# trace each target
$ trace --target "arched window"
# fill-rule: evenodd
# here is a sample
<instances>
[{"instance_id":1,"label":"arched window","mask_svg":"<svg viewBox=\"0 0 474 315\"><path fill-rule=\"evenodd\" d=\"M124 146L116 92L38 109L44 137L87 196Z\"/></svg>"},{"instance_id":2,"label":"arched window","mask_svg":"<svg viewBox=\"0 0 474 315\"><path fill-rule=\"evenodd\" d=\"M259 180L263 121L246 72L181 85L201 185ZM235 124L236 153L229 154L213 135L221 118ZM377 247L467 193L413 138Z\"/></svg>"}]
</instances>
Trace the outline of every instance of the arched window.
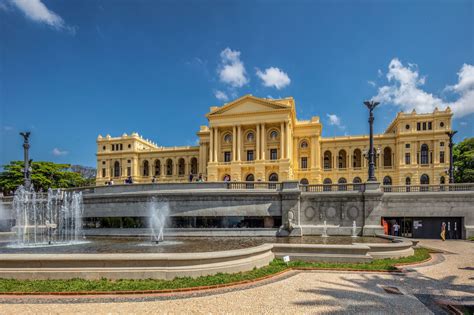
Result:
<instances>
[{"instance_id":1,"label":"arched window","mask_svg":"<svg viewBox=\"0 0 474 315\"><path fill-rule=\"evenodd\" d=\"M119 177L121 176L121 172L120 163L117 161L115 161L114 166L114 177Z\"/></svg>"},{"instance_id":2,"label":"arched window","mask_svg":"<svg viewBox=\"0 0 474 315\"><path fill-rule=\"evenodd\" d=\"M255 138L254 135L254 133L252 132L248 132L246 138L248 142L253 142Z\"/></svg>"},{"instance_id":3,"label":"arched window","mask_svg":"<svg viewBox=\"0 0 474 315\"><path fill-rule=\"evenodd\" d=\"M308 185L309 183L308 179L304 178L300 180L300 185Z\"/></svg>"},{"instance_id":4,"label":"arched window","mask_svg":"<svg viewBox=\"0 0 474 315\"><path fill-rule=\"evenodd\" d=\"M355 177L353 180L353 184L354 190L359 191L361 191L362 187L362 181L360 177Z\"/></svg>"},{"instance_id":5,"label":"arched window","mask_svg":"<svg viewBox=\"0 0 474 315\"><path fill-rule=\"evenodd\" d=\"M423 165L429 164L429 150L428 145L424 144L421 147L421 164L425 164Z\"/></svg>"},{"instance_id":6,"label":"arched window","mask_svg":"<svg viewBox=\"0 0 474 315\"><path fill-rule=\"evenodd\" d=\"M409 187L411 184L411 179L410 177L406 177L405 181L406 189L407 192L410 192L410 187Z\"/></svg>"},{"instance_id":7,"label":"arched window","mask_svg":"<svg viewBox=\"0 0 474 315\"><path fill-rule=\"evenodd\" d=\"M180 158L178 161L178 175L182 176L183 175L185 174L185 162L184 158Z\"/></svg>"},{"instance_id":8,"label":"arched window","mask_svg":"<svg viewBox=\"0 0 474 315\"><path fill-rule=\"evenodd\" d=\"M156 160L155 163L155 176L160 176L161 174L161 162L160 160Z\"/></svg>"},{"instance_id":9,"label":"arched window","mask_svg":"<svg viewBox=\"0 0 474 315\"><path fill-rule=\"evenodd\" d=\"M278 137L278 132L276 130L272 130L274 131L271 131L270 135L270 139L272 140L276 140Z\"/></svg>"},{"instance_id":10,"label":"arched window","mask_svg":"<svg viewBox=\"0 0 474 315\"><path fill-rule=\"evenodd\" d=\"M196 175L198 171L198 163L197 158L193 157L192 159L191 157L191 173L194 175Z\"/></svg>"},{"instance_id":11,"label":"arched window","mask_svg":"<svg viewBox=\"0 0 474 315\"><path fill-rule=\"evenodd\" d=\"M323 183L324 187L323 185L323 191L331 191L331 187L330 185L332 184L332 180L329 178L325 178L327 179L324 179Z\"/></svg>"},{"instance_id":12,"label":"arched window","mask_svg":"<svg viewBox=\"0 0 474 315\"><path fill-rule=\"evenodd\" d=\"M340 150L338 154L338 167L339 169L343 169L347 168L346 158L346 154L347 155L345 150Z\"/></svg>"},{"instance_id":13,"label":"arched window","mask_svg":"<svg viewBox=\"0 0 474 315\"><path fill-rule=\"evenodd\" d=\"M149 163L146 159L143 163L143 176L149 176Z\"/></svg>"},{"instance_id":14,"label":"arched window","mask_svg":"<svg viewBox=\"0 0 474 315\"><path fill-rule=\"evenodd\" d=\"M166 175L168 176L172 176L173 174L173 163L172 159L168 159L166 163Z\"/></svg>"},{"instance_id":15,"label":"arched window","mask_svg":"<svg viewBox=\"0 0 474 315\"><path fill-rule=\"evenodd\" d=\"M329 151L325 151L324 154L324 169L329 170L327 169L332 169L332 153Z\"/></svg>"},{"instance_id":16,"label":"arched window","mask_svg":"<svg viewBox=\"0 0 474 315\"><path fill-rule=\"evenodd\" d=\"M254 175L252 174L248 174L246 177L246 181L253 182L254 180Z\"/></svg>"},{"instance_id":17,"label":"arched window","mask_svg":"<svg viewBox=\"0 0 474 315\"><path fill-rule=\"evenodd\" d=\"M339 178L338 182L339 186L338 184L338 190L341 191L346 191L347 189L347 180L345 178L341 177L342 178Z\"/></svg>"},{"instance_id":18,"label":"arched window","mask_svg":"<svg viewBox=\"0 0 474 315\"><path fill-rule=\"evenodd\" d=\"M301 148L304 149L308 148L308 142L305 140L303 140L300 145Z\"/></svg>"},{"instance_id":19,"label":"arched window","mask_svg":"<svg viewBox=\"0 0 474 315\"><path fill-rule=\"evenodd\" d=\"M383 179L383 185L386 186L391 186L392 184L392 180L390 176L385 176ZM384 191L387 192L391 192L392 190L392 188L390 187L384 187Z\"/></svg>"},{"instance_id":20,"label":"arched window","mask_svg":"<svg viewBox=\"0 0 474 315\"><path fill-rule=\"evenodd\" d=\"M271 173L269 177L269 181L273 181L277 182L278 180L278 175L275 173Z\"/></svg>"},{"instance_id":21,"label":"arched window","mask_svg":"<svg viewBox=\"0 0 474 315\"><path fill-rule=\"evenodd\" d=\"M384 163L384 167L391 167L392 165L392 151L390 147L385 147L383 152L384 156L383 159Z\"/></svg>"},{"instance_id":22,"label":"arched window","mask_svg":"<svg viewBox=\"0 0 474 315\"><path fill-rule=\"evenodd\" d=\"M422 174L420 178L420 184L423 185L428 185L429 183L429 176L426 174Z\"/></svg>"},{"instance_id":23,"label":"arched window","mask_svg":"<svg viewBox=\"0 0 474 315\"><path fill-rule=\"evenodd\" d=\"M232 141L232 135L229 133L228 133L224 135L224 142L227 143L231 143Z\"/></svg>"},{"instance_id":24,"label":"arched window","mask_svg":"<svg viewBox=\"0 0 474 315\"><path fill-rule=\"evenodd\" d=\"M445 184L445 178L446 177L442 176L440 178L440 184Z\"/></svg>"},{"instance_id":25,"label":"arched window","mask_svg":"<svg viewBox=\"0 0 474 315\"><path fill-rule=\"evenodd\" d=\"M356 149L354 150L353 159L353 168L357 169L362 167L362 154L360 149Z\"/></svg>"}]
</instances>

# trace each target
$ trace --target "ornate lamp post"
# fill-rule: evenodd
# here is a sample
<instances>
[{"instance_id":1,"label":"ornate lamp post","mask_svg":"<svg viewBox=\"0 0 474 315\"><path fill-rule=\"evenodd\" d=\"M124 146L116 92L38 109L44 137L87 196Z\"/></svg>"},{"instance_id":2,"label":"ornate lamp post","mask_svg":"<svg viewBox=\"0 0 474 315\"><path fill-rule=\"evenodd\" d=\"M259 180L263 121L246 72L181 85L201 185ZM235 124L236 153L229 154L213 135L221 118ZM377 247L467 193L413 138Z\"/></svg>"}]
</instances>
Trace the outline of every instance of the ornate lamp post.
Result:
<instances>
[{"instance_id":1,"label":"ornate lamp post","mask_svg":"<svg viewBox=\"0 0 474 315\"><path fill-rule=\"evenodd\" d=\"M369 110L369 120L368 120L370 128L369 147L369 154L368 152L369 158L368 178L367 182L376 182L375 171L375 164L374 160L375 156L373 138L373 123L374 119L373 112L374 108L379 104L379 102L371 101L366 101L365 100L364 105L366 105Z\"/></svg>"},{"instance_id":2,"label":"ornate lamp post","mask_svg":"<svg viewBox=\"0 0 474 315\"><path fill-rule=\"evenodd\" d=\"M454 167L453 150L453 146L454 146L453 142L453 138L457 131L449 131L445 133L448 135L449 139L449 183L452 184L454 183Z\"/></svg>"},{"instance_id":3,"label":"ornate lamp post","mask_svg":"<svg viewBox=\"0 0 474 315\"><path fill-rule=\"evenodd\" d=\"M20 134L24 139L23 147L24 149L24 170L23 168L24 176L24 188L29 189L31 185L31 168L29 164L29 150L30 146L29 141L30 132L21 132Z\"/></svg>"}]
</instances>

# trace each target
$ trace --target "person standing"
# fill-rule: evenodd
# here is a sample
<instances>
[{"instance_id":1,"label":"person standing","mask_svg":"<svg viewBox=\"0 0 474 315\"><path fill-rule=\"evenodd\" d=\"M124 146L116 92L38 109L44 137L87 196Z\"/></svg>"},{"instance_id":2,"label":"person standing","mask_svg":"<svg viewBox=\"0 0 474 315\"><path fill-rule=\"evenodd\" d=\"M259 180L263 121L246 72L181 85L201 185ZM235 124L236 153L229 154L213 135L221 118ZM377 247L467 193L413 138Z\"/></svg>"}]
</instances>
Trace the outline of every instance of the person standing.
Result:
<instances>
[{"instance_id":1,"label":"person standing","mask_svg":"<svg viewBox=\"0 0 474 315\"><path fill-rule=\"evenodd\" d=\"M393 226L394 236L399 236L399 234L400 224L399 226L397 222L395 222L395 224Z\"/></svg>"}]
</instances>

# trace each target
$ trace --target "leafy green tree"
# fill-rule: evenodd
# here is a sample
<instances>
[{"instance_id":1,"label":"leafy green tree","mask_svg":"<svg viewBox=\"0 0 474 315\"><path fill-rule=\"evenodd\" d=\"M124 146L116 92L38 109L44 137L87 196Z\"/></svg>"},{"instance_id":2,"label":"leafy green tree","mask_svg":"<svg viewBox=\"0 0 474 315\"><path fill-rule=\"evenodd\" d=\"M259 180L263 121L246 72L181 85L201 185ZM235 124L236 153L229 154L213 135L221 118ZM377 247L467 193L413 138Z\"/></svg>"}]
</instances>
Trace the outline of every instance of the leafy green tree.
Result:
<instances>
[{"instance_id":1,"label":"leafy green tree","mask_svg":"<svg viewBox=\"0 0 474 315\"><path fill-rule=\"evenodd\" d=\"M462 142L455 145L453 149L454 167L455 168L454 175L456 183L474 183L474 137L464 139Z\"/></svg>"},{"instance_id":2,"label":"leafy green tree","mask_svg":"<svg viewBox=\"0 0 474 315\"><path fill-rule=\"evenodd\" d=\"M31 174L31 178L33 185L36 190L46 190L50 188L68 188L88 185L88 181L79 173L71 171L69 164L58 164L51 162L40 162L32 162L31 166L32 170ZM3 165L4 171L0 173L0 189L5 192L14 191L19 185L23 184L23 168L24 164L23 161L11 161L9 165Z\"/></svg>"}]
</instances>

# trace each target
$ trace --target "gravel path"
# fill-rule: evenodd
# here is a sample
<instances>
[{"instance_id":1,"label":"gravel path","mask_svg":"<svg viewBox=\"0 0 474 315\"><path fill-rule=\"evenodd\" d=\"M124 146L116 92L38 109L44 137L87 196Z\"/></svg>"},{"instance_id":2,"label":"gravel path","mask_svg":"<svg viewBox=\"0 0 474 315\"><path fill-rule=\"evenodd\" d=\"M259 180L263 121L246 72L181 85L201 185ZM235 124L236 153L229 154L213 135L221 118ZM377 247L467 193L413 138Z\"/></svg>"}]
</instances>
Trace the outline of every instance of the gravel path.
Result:
<instances>
[{"instance_id":1,"label":"gravel path","mask_svg":"<svg viewBox=\"0 0 474 315\"><path fill-rule=\"evenodd\" d=\"M246 314L299 314L303 313L320 314L353 314L357 313L372 314L429 314L442 312L434 305L433 300L447 299L474 303L474 243L463 241L423 241L422 245L449 251L453 254L439 255L437 261L416 267L406 267L406 274L400 275L381 273L334 272L300 272L271 283L241 290L181 299L158 300L148 297L137 297L124 302L119 300L113 303L101 303L97 302L61 304L57 303L43 304L0 304L0 314L36 314L40 313L57 314L156 314L160 313L173 314L219 314L223 313ZM385 291L383 287L395 287L403 294L390 294Z\"/></svg>"}]
</instances>

